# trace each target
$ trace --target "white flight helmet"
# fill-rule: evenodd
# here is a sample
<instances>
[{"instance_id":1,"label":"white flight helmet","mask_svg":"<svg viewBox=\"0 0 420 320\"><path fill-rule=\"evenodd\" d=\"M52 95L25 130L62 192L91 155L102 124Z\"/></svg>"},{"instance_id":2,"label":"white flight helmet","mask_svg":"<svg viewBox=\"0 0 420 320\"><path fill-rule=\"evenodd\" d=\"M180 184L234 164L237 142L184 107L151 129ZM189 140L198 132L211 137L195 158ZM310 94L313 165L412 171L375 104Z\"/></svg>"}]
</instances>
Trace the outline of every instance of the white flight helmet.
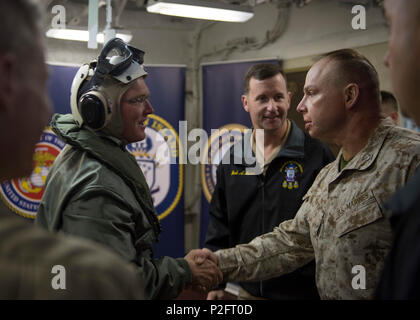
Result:
<instances>
[{"instance_id":1,"label":"white flight helmet","mask_svg":"<svg viewBox=\"0 0 420 320\"><path fill-rule=\"evenodd\" d=\"M124 126L120 110L120 101L122 96L128 89L133 81L139 78L148 75L143 66L143 58L144 52L140 50L128 45L118 38L114 38L107 43L102 50L97 61L82 65L76 74L73 80L71 90L71 110L74 118L80 126L84 125L93 130L101 130L106 133L121 139Z\"/></svg>"}]
</instances>

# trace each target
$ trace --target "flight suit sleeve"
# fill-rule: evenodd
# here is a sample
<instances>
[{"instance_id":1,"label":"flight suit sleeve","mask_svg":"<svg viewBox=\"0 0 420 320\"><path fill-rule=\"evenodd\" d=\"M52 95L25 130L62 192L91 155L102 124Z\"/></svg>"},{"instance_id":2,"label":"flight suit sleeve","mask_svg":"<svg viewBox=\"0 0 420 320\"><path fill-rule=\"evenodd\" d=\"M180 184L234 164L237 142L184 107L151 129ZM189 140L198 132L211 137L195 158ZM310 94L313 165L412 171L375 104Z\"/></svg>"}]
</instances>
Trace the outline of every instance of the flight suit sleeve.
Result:
<instances>
[{"instance_id":1,"label":"flight suit sleeve","mask_svg":"<svg viewBox=\"0 0 420 320\"><path fill-rule=\"evenodd\" d=\"M192 279L191 271L186 260L181 258L163 257L159 259L154 259L152 246L154 241L151 228L144 227L144 232L139 238L136 234L136 223L133 219L133 211L120 196L111 190L106 190L103 186L99 188L91 188L73 197L65 209L62 216L62 232L75 235L90 239L116 252L126 260L135 263L137 271L143 280L147 299L169 299L177 297L180 293Z\"/></svg>"}]
</instances>

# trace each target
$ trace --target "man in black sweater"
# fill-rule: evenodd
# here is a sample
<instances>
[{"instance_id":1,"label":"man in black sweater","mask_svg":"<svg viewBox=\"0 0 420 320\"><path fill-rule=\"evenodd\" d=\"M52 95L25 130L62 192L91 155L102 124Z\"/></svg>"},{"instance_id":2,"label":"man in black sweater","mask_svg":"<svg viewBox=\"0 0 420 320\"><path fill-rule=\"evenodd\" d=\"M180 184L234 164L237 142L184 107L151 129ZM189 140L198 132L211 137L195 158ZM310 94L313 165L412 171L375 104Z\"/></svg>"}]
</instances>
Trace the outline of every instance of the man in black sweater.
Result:
<instances>
[{"instance_id":1,"label":"man in black sweater","mask_svg":"<svg viewBox=\"0 0 420 320\"><path fill-rule=\"evenodd\" d=\"M293 219L302 203L302 198L309 189L321 168L334 160L334 156L326 145L305 133L292 121L286 118L290 104L290 94L287 90L286 80L279 65L273 64L257 64L250 68L244 80L244 92L242 99L244 109L250 114L253 130L249 130L243 137L241 150L253 150L239 156L234 154L235 145L225 155L226 159L217 168L217 183L213 193L210 208L210 221L205 246L214 251L225 248L229 248L242 243L247 243L257 236L271 231L283 221ZM240 283L239 299L263 298L268 299L319 299L315 281L315 264L313 260L305 266L289 274L268 280L251 283ZM226 294L221 287L208 294L208 299L224 299ZM257 157L257 165L262 171L258 174L248 174L255 165L252 154ZM259 143L258 128L263 132L264 142Z\"/></svg>"}]
</instances>

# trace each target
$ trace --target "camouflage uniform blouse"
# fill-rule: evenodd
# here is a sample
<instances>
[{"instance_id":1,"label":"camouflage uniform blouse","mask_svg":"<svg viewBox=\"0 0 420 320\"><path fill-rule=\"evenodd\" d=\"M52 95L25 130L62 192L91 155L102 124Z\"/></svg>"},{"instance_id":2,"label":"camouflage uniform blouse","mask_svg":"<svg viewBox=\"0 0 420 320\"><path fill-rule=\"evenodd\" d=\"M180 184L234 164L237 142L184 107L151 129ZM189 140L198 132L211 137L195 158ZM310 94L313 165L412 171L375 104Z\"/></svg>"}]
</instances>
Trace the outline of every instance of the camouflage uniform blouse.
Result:
<instances>
[{"instance_id":1,"label":"camouflage uniform blouse","mask_svg":"<svg viewBox=\"0 0 420 320\"><path fill-rule=\"evenodd\" d=\"M367 144L347 165L340 173L339 168L341 151L335 161L322 169L311 188L303 198L304 202L293 220L284 221L270 233L257 237L248 244L238 246L216 252L225 281L247 281L268 279L294 270L315 258L316 264L316 280L319 293L322 299L367 299L372 297L391 243L391 231L388 219L384 217L383 204L398 188L404 185L415 170L420 160L420 136L412 131L394 126L390 120L384 118L370 137Z\"/></svg>"}]
</instances>

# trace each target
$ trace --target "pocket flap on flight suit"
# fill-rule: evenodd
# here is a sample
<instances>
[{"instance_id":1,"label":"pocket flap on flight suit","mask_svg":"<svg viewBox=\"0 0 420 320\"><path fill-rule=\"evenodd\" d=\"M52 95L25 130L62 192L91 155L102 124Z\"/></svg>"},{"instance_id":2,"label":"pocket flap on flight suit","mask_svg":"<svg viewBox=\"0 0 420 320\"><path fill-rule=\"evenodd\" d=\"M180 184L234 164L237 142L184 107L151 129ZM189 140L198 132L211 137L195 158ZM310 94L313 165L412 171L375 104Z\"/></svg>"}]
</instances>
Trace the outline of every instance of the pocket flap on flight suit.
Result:
<instances>
[{"instance_id":1,"label":"pocket flap on flight suit","mask_svg":"<svg viewBox=\"0 0 420 320\"><path fill-rule=\"evenodd\" d=\"M372 223L379 219L383 218L380 206L373 194L373 191L366 194L357 197L353 200L347 205L347 209L343 215L337 220L336 227L336 232L338 237L341 237L350 232L363 227ZM360 201L358 200L363 199Z\"/></svg>"}]
</instances>

